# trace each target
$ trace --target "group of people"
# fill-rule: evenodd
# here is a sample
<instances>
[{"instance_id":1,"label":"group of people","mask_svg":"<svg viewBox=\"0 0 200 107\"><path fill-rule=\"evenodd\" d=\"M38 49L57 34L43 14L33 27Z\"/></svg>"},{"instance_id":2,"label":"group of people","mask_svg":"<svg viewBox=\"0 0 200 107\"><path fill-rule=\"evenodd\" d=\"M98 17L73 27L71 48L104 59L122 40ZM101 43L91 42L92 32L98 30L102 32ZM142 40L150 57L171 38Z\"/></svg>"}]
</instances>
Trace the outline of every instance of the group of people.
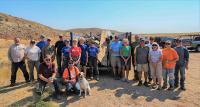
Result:
<instances>
[{"instance_id":1,"label":"group of people","mask_svg":"<svg viewBox=\"0 0 200 107\"><path fill-rule=\"evenodd\" d=\"M97 65L98 58L97 58L99 51L94 42L92 41L88 44L85 43L85 39L82 37L79 38L79 40L75 38L72 42L72 46L70 46L70 40L66 39L64 40L63 36L59 36L59 41L55 42L55 46L50 38L45 38L45 36L44 35L40 35L39 39L40 39L38 43L37 41L37 44L35 40L30 40L30 44L26 47L25 45L20 42L20 38L16 37L14 40L14 44L11 45L8 51L8 57L12 64L11 65L11 82L10 87L15 86L16 82L16 74L18 70L19 67L23 73L24 76L27 83L31 82L32 84L35 80L34 75L34 68L36 69L37 73L37 80L39 84L38 88L38 92L43 93L46 86L47 85L53 84L55 89L55 93L59 93L58 81L57 78L61 78L61 80L62 84L66 86L67 91L71 91L78 92L78 87L77 82L80 70L81 71L83 71L86 77L87 72L86 67L88 65L91 67L90 78L93 79L94 75L96 80L99 80L99 73ZM57 64L53 63L56 57ZM29 73L27 71L26 64L28 65ZM26 62L27 59L27 64Z\"/></svg>"},{"instance_id":2,"label":"group of people","mask_svg":"<svg viewBox=\"0 0 200 107\"><path fill-rule=\"evenodd\" d=\"M66 87L66 92L71 91L78 92L78 83L77 85L78 77L80 72L84 72L85 77L89 74L90 79L94 79L99 80L98 60L98 56L99 50L93 41L86 43L83 37L73 39L70 46L70 40L66 39L65 40L63 36L59 36L59 40L54 45L49 37L46 39L44 35L40 35L40 39L37 44L35 40L31 40L29 46L27 47L20 42L20 38L16 37L14 40L14 44L9 47L8 53L8 57L12 64L11 67L11 82L10 86L14 86L16 79L16 74L19 67L23 73L25 79L27 83L34 82L34 67L37 72L37 80L39 83L39 91L42 95L46 85L53 84L55 89L55 93L59 93L59 89L58 85L57 78L62 78L62 82ZM171 41L166 41L164 49L160 49L159 45L155 42L153 37L150 37L149 42L137 35L135 37L135 42L130 43L129 38L124 38L121 42L118 36L114 36L114 40L113 40L107 45L108 47L110 62L114 76L114 79L129 83L129 72L131 69L131 62L132 62L134 74L134 80L138 81L138 86L144 85L148 87L148 86L152 86L152 88L160 90L161 88L166 89L169 82L169 90L173 90L175 87L179 87L179 71L180 73L180 89L185 90L185 84L184 86L185 76L185 69L188 69L189 56L189 52L186 48L182 46L182 41L179 39L176 40L176 47L171 49ZM29 73L27 72L25 60L27 60L28 65ZM87 73L87 66L91 67L90 68L89 73ZM144 71L144 83L142 80L142 75ZM57 64L53 63L56 58Z\"/></svg>"},{"instance_id":3,"label":"group of people","mask_svg":"<svg viewBox=\"0 0 200 107\"><path fill-rule=\"evenodd\" d=\"M110 43L108 47L109 47L110 51L109 51L112 69L114 76L116 80L122 79L121 80L129 83L129 79L128 79L131 66L131 60L132 58L132 62L134 74L134 80L139 82L138 83L138 87L139 86L143 85L147 87L151 86L153 89L157 89L159 90L168 88L168 89L168 90L172 90L175 88L179 87L179 80L180 82L180 89L182 90L186 90L185 85L185 70L188 69L189 57L189 53L187 49L183 46L182 47L182 43L181 39L176 39L176 46L173 48L171 47L172 43L171 41L166 41L163 49L161 49L159 45L156 41L155 42L153 37L151 37L147 40L143 38L136 34L135 38L135 42L129 43L129 40L125 38L121 41L120 41L118 36L115 36L111 43ZM144 83L142 79L142 78L142 74L144 74ZM180 74L180 81L179 78L179 72ZM169 83L169 87L168 87L168 83Z\"/></svg>"}]
</instances>

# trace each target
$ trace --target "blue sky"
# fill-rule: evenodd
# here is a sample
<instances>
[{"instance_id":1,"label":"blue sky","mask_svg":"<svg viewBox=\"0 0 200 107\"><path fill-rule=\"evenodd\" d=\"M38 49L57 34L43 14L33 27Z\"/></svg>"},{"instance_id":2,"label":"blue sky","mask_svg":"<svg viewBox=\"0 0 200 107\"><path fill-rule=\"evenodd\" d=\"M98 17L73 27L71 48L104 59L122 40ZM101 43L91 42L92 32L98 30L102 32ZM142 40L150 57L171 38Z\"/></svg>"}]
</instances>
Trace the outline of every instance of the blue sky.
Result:
<instances>
[{"instance_id":1,"label":"blue sky","mask_svg":"<svg viewBox=\"0 0 200 107\"><path fill-rule=\"evenodd\" d=\"M124 32L129 31L135 33L156 33L179 32L196 32L200 31L200 0L0 0L0 12L1 12L26 19L38 22L45 25L58 29L64 30L74 28L90 28L94 27L99 28L103 28L116 30Z\"/></svg>"}]
</instances>

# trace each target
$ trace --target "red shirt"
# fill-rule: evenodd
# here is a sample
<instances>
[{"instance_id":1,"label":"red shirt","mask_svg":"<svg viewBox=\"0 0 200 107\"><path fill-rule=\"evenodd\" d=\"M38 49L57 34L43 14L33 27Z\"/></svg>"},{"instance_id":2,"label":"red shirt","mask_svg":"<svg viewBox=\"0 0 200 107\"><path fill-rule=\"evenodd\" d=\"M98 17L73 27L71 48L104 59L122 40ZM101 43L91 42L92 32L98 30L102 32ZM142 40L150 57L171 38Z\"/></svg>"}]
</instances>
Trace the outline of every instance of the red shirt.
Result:
<instances>
[{"instance_id":1,"label":"red shirt","mask_svg":"<svg viewBox=\"0 0 200 107\"><path fill-rule=\"evenodd\" d=\"M70 53L72 57L77 57L81 55L81 48L79 47L71 47L69 51L69 53Z\"/></svg>"}]
</instances>

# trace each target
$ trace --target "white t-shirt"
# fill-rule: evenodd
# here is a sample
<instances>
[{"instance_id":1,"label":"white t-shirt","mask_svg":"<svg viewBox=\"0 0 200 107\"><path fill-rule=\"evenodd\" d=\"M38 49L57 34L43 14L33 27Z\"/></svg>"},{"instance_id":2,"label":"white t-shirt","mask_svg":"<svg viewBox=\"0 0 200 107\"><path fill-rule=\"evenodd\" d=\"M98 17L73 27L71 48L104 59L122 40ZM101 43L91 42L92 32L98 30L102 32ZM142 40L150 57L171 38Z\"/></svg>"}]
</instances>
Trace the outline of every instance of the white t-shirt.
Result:
<instances>
[{"instance_id":1,"label":"white t-shirt","mask_svg":"<svg viewBox=\"0 0 200 107\"><path fill-rule=\"evenodd\" d=\"M154 63L156 63L159 59L162 54L162 51L159 49L155 51L151 50L149 54L151 58L151 61Z\"/></svg>"},{"instance_id":2,"label":"white t-shirt","mask_svg":"<svg viewBox=\"0 0 200 107\"><path fill-rule=\"evenodd\" d=\"M39 56L39 55L41 52L40 48L36 47L38 46L34 46L32 47L28 47L26 48L26 52L25 52L29 60L36 61L38 61L40 59Z\"/></svg>"}]
</instances>

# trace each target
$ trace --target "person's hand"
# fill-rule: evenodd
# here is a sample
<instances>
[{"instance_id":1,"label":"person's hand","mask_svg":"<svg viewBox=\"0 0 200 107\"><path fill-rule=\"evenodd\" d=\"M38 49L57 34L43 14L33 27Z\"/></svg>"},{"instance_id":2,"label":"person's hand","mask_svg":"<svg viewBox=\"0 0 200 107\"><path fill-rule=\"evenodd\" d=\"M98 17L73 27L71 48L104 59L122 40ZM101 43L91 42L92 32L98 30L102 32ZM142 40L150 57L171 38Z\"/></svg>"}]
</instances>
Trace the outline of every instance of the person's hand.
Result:
<instances>
[{"instance_id":1,"label":"person's hand","mask_svg":"<svg viewBox=\"0 0 200 107\"><path fill-rule=\"evenodd\" d=\"M186 70L190 69L189 68L187 63L186 66Z\"/></svg>"},{"instance_id":2,"label":"person's hand","mask_svg":"<svg viewBox=\"0 0 200 107\"><path fill-rule=\"evenodd\" d=\"M135 59L134 63L135 67L137 65L136 61Z\"/></svg>"}]
</instances>

